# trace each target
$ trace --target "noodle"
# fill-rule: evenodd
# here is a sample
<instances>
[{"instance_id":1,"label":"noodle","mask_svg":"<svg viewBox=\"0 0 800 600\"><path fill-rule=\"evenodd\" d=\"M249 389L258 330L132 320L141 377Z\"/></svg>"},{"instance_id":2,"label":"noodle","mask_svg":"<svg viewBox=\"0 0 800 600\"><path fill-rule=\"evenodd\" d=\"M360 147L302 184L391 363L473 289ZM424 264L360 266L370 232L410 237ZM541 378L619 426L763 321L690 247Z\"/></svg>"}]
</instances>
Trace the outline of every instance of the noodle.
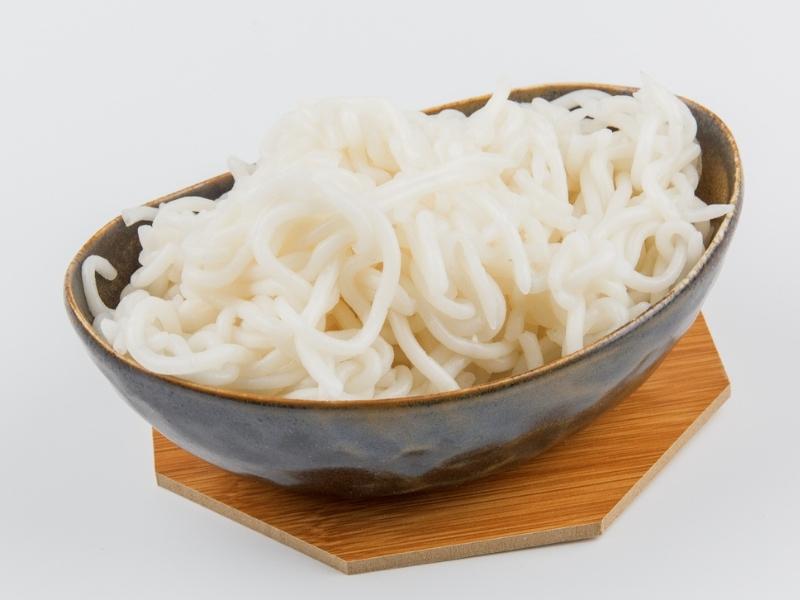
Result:
<instances>
[{"instance_id":1,"label":"noodle","mask_svg":"<svg viewBox=\"0 0 800 600\"><path fill-rule=\"evenodd\" d=\"M285 115L266 139L258 163L229 160L235 186L216 201L190 196L154 207L136 207L122 212L125 225L139 224L140 264L113 310L99 297L96 276L114 280L117 270L104 258L90 255L82 265L83 286L96 329L119 354L128 354L148 370L205 384L296 398L381 398L448 391L529 370L576 351L638 316L679 281L700 258L710 230L709 221L727 214L729 206L707 205L694 194L701 173L695 121L687 106L650 79L634 96L612 96L597 90L577 90L550 102L515 103L504 89L470 117L449 109L433 116L399 110L386 101L373 99L324 100Z\"/></svg>"}]
</instances>

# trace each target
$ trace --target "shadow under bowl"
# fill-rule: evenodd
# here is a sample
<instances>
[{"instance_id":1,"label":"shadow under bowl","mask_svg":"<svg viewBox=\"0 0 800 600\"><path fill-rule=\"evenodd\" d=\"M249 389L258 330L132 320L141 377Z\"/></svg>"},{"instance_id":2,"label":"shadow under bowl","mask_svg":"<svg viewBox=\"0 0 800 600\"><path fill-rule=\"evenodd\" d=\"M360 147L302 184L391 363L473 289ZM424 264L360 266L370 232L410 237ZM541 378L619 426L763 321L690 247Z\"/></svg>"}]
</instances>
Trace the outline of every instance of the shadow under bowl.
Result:
<instances>
[{"instance_id":1,"label":"shadow under bowl","mask_svg":"<svg viewBox=\"0 0 800 600\"><path fill-rule=\"evenodd\" d=\"M65 301L70 320L97 366L136 411L174 443L203 459L232 472L259 477L285 487L354 498L398 494L456 484L475 479L541 452L635 390L695 320L702 302L717 275L741 211L743 186L740 159L731 132L715 114L693 101L684 99L697 120L703 165L698 194L706 203L733 204L735 210L713 223L713 237L696 267L666 296L639 317L578 352L527 373L455 392L382 400L350 401L293 400L214 388L147 371L130 358L117 355L93 329L81 279L81 264L88 255L97 254L108 258L120 273L114 282L98 278L99 293L108 306L116 306L122 289L138 266L140 247L135 227L126 228L119 217L107 224L86 242L68 266L65 282ZM523 102L539 96L549 100L576 89L591 88L614 94L631 94L634 88L597 84L551 84L515 90L510 98ZM232 176L226 173L150 202L155 205L191 194L215 199L232 187ZM488 95L430 109L431 114L449 107L469 114L484 105Z\"/></svg>"}]
</instances>

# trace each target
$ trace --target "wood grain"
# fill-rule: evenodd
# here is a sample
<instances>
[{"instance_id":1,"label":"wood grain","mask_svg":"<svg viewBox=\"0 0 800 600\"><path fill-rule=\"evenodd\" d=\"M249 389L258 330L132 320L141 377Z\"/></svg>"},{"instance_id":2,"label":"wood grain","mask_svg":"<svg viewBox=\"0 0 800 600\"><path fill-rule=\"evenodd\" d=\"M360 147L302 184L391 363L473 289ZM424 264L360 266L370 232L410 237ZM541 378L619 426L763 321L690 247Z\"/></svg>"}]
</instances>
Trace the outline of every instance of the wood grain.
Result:
<instances>
[{"instance_id":1,"label":"wood grain","mask_svg":"<svg viewBox=\"0 0 800 600\"><path fill-rule=\"evenodd\" d=\"M396 567L587 538L599 535L728 396L729 381L704 320L701 315L654 373L635 393L586 427L537 458L490 477L456 488L395 498L352 501L302 495L257 480L229 473L187 453L154 431L155 464L158 484L348 573Z\"/></svg>"}]
</instances>

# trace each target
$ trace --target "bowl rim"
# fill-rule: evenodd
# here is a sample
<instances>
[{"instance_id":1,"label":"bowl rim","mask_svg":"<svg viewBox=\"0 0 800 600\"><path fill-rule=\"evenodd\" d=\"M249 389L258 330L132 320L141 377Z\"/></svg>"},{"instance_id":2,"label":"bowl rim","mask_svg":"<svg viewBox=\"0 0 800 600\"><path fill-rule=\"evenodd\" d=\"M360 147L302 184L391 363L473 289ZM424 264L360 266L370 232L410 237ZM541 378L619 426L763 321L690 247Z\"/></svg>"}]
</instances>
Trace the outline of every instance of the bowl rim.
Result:
<instances>
[{"instance_id":1,"label":"bowl rim","mask_svg":"<svg viewBox=\"0 0 800 600\"><path fill-rule=\"evenodd\" d=\"M64 298L68 312L75 323L88 335L89 339L113 359L147 377L210 396L239 402L288 408L339 409L398 408L429 405L471 398L530 381L566 368L576 362L595 354L625 336L662 311L687 289L718 251L723 241L735 225L741 211L743 176L740 154L732 132L720 117L703 105L693 100L678 96L682 101L695 111L705 114L723 136L731 151L734 163L733 183L727 203L734 207L721 221L713 237L697 262L687 274L673 286L667 294L637 317L577 351L545 364L535 369L482 384L445 392L377 399L294 399L195 383L175 376L164 375L145 369L128 355L120 356L96 331L78 307L71 281L82 281L74 276L89 253L88 248L123 220L119 215L107 223L83 243L68 265L64 282ZM556 82L511 89L511 95L530 95L537 97L552 91L566 93L579 89L595 89L617 95L633 93L639 88L612 84L575 82ZM226 172L145 203L154 207L207 186L229 181L232 175ZM422 111L431 114L472 104L485 103L492 94L485 94L442 104Z\"/></svg>"}]
</instances>

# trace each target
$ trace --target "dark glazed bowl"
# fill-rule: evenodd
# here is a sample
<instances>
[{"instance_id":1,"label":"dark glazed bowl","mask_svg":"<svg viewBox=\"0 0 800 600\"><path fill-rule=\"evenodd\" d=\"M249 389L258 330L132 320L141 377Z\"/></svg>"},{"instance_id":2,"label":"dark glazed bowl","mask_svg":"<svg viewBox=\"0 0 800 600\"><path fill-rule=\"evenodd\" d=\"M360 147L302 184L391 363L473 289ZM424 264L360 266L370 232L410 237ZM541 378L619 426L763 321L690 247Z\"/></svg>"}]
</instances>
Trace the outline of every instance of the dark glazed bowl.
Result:
<instances>
[{"instance_id":1,"label":"dark glazed bowl","mask_svg":"<svg viewBox=\"0 0 800 600\"><path fill-rule=\"evenodd\" d=\"M718 273L742 207L742 173L738 152L731 133L720 119L704 107L686 100L698 122L698 137L703 153L703 173L697 194L707 202L734 204L734 211L714 222L714 236L698 264L667 296L636 319L580 351L535 370L487 384L453 392L385 400L347 401L292 400L218 389L148 372L128 357L119 357L93 329L81 282L80 265L89 254L106 256L120 273L116 281L97 280L101 295L108 305L116 305L120 291L138 265L139 245L135 227L126 228L118 216L83 245L67 269L64 296L70 319L95 363L133 408L164 435L193 454L230 471L266 479L282 486L349 497L363 497L404 493L468 481L539 453L586 423L637 388L696 318L703 300ZM550 99L578 88L595 88L614 94L630 94L635 88L593 84L554 84L515 90L511 99L524 102L538 96ZM190 194L215 199L232 186L231 174L224 174L151 202L155 205ZM429 111L453 108L469 114L484 104L487 96L452 103Z\"/></svg>"}]
</instances>

